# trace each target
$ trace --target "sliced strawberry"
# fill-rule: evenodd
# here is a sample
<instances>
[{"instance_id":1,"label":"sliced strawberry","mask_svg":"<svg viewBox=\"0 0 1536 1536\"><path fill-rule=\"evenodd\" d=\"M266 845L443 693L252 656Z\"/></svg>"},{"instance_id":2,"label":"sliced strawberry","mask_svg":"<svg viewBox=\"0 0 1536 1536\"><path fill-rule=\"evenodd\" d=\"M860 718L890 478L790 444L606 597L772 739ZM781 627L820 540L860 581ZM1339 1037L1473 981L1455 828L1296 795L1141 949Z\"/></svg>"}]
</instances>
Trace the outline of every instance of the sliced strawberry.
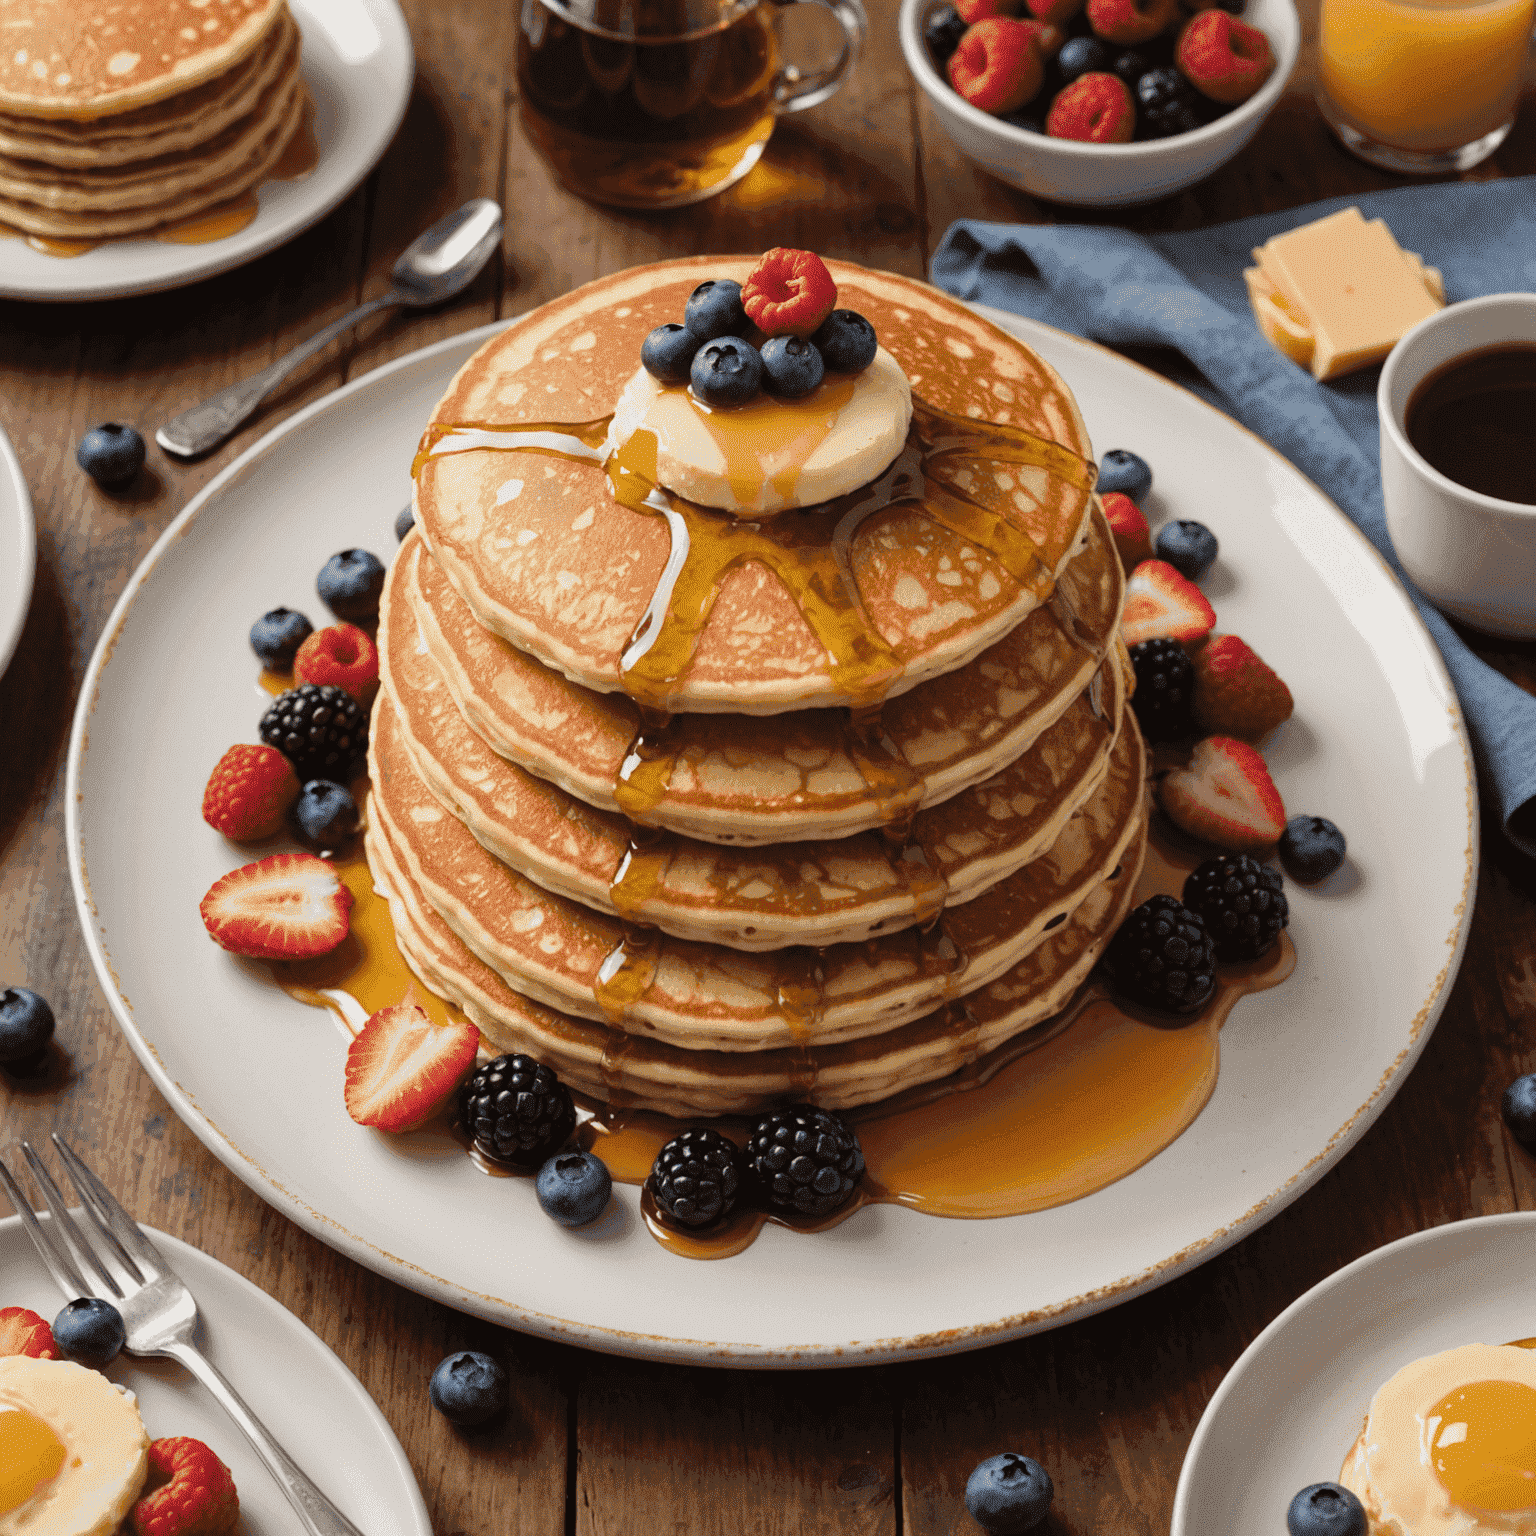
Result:
<instances>
[{"instance_id":1,"label":"sliced strawberry","mask_svg":"<svg viewBox=\"0 0 1536 1536\"><path fill-rule=\"evenodd\" d=\"M1274 844L1286 828L1286 810L1261 755L1252 746L1226 736L1210 736L1197 743L1187 769L1170 771L1162 781L1160 795L1163 808L1182 830L1235 852L1258 852Z\"/></svg>"},{"instance_id":2,"label":"sliced strawberry","mask_svg":"<svg viewBox=\"0 0 1536 1536\"><path fill-rule=\"evenodd\" d=\"M479 1043L479 1031L465 1020L437 1026L417 1004L405 1003L374 1012L348 1049L345 1077L345 1101L349 1114L358 1123L397 1133L416 1129L439 1111L473 1070Z\"/></svg>"},{"instance_id":3,"label":"sliced strawberry","mask_svg":"<svg viewBox=\"0 0 1536 1536\"><path fill-rule=\"evenodd\" d=\"M1207 734L1237 737L1255 742L1292 715L1295 703L1284 681L1238 636L1214 634L1193 657L1194 672L1193 713L1198 728Z\"/></svg>"},{"instance_id":4,"label":"sliced strawberry","mask_svg":"<svg viewBox=\"0 0 1536 1536\"><path fill-rule=\"evenodd\" d=\"M743 286L740 300L748 317L766 336L797 335L809 339L836 306L837 286L823 260L813 252L788 248L775 248L765 252Z\"/></svg>"},{"instance_id":5,"label":"sliced strawberry","mask_svg":"<svg viewBox=\"0 0 1536 1536\"><path fill-rule=\"evenodd\" d=\"M39 1315L25 1308L7 1307L0 1310L0 1357L21 1356L46 1360L55 1360L60 1358L50 1324Z\"/></svg>"},{"instance_id":6,"label":"sliced strawberry","mask_svg":"<svg viewBox=\"0 0 1536 1536\"><path fill-rule=\"evenodd\" d=\"M333 951L347 936L353 897L330 863L310 854L277 854L229 872L210 888L199 908L210 935L225 949L244 956L278 960L309 958Z\"/></svg>"},{"instance_id":7,"label":"sliced strawberry","mask_svg":"<svg viewBox=\"0 0 1536 1536\"><path fill-rule=\"evenodd\" d=\"M1113 534L1117 551L1126 574L1130 575L1137 565L1152 559L1153 552L1148 522L1133 500L1123 493L1111 492L1102 496L1101 500L1106 519Z\"/></svg>"},{"instance_id":8,"label":"sliced strawberry","mask_svg":"<svg viewBox=\"0 0 1536 1536\"><path fill-rule=\"evenodd\" d=\"M1155 638L1173 638L1187 643L1201 639L1215 626L1215 612L1196 586L1166 562L1154 559L1144 561L1134 568L1127 583L1121 625L1121 635L1127 647Z\"/></svg>"}]
</instances>

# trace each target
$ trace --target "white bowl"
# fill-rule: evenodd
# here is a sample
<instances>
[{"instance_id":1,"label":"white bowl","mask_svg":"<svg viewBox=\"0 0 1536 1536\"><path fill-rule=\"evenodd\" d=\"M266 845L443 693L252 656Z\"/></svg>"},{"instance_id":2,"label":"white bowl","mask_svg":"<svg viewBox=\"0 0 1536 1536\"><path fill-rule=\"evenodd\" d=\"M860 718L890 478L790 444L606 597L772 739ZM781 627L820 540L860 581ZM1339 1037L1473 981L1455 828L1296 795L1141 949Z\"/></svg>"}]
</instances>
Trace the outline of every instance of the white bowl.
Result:
<instances>
[{"instance_id":1,"label":"white bowl","mask_svg":"<svg viewBox=\"0 0 1536 1536\"><path fill-rule=\"evenodd\" d=\"M1248 143L1283 92L1297 62L1301 38L1301 24L1293 0L1250 0L1242 19L1266 33L1277 62L1272 75L1254 96L1217 120L1191 132L1162 140L1116 145L1050 138L1016 127L965 102L935 66L923 40L924 20L946 0L903 0L898 23L901 45L910 71L932 103L948 136L964 155L1001 180L1041 198L1070 205L1112 207L1148 202L1191 186L1237 154Z\"/></svg>"}]
</instances>

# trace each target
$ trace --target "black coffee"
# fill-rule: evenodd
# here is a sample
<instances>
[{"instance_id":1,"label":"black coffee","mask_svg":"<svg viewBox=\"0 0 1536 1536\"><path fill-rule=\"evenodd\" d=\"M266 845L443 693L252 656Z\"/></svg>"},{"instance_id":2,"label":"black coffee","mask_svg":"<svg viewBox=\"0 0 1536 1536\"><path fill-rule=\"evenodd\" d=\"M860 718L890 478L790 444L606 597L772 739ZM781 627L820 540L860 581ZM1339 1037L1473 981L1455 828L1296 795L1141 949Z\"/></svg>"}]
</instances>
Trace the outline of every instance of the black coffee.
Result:
<instances>
[{"instance_id":1,"label":"black coffee","mask_svg":"<svg viewBox=\"0 0 1536 1536\"><path fill-rule=\"evenodd\" d=\"M1409 442L1438 471L1470 490L1502 499L1536 506L1536 343L1507 343L1471 352L1449 362L1426 377L1412 393L1404 417Z\"/></svg>"}]
</instances>

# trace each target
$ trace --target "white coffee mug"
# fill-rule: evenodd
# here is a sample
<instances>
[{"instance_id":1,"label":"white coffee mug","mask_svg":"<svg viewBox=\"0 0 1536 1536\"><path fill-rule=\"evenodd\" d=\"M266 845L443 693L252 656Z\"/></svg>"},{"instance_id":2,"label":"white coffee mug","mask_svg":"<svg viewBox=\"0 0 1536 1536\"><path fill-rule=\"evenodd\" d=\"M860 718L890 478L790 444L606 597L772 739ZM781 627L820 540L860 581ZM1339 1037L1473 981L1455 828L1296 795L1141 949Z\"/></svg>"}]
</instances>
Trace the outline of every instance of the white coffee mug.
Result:
<instances>
[{"instance_id":1,"label":"white coffee mug","mask_svg":"<svg viewBox=\"0 0 1536 1536\"><path fill-rule=\"evenodd\" d=\"M1431 373L1464 354L1509 343L1536 343L1536 293L1509 293L1454 304L1416 325L1398 342L1383 365L1378 388L1381 470L1387 526L1401 564L1422 592L1448 615L1498 636L1536 637L1536 505L1508 501L1463 487L1434 468L1409 442L1404 421L1415 388Z\"/></svg>"}]
</instances>

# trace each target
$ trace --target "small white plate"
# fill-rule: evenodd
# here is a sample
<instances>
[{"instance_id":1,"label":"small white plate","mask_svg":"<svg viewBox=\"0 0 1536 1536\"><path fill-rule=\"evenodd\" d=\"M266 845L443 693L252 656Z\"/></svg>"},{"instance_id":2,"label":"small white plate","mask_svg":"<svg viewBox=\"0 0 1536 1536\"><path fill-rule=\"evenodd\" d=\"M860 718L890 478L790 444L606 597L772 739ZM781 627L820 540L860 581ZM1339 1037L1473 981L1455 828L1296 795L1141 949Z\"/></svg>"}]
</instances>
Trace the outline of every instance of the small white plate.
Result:
<instances>
[{"instance_id":1,"label":"small white plate","mask_svg":"<svg viewBox=\"0 0 1536 1536\"><path fill-rule=\"evenodd\" d=\"M1298 1491L1315 1482L1336 1480L1378 1387L1414 1359L1469 1343L1503 1344L1536 1335L1536 1211L1459 1221L1417 1233L1373 1251L1320 1282L1272 1322L1234 1364L1210 1402L1196 1430L1181 1472L1173 1508L1171 1536L1208 1536L1220 1532L1282 1532L1289 1503Z\"/></svg>"},{"instance_id":2,"label":"small white plate","mask_svg":"<svg viewBox=\"0 0 1536 1536\"><path fill-rule=\"evenodd\" d=\"M281 1445L361 1531L396 1536L433 1536L429 1515L404 1452L385 1418L353 1374L320 1339L279 1303L237 1273L172 1236L145 1230L196 1297L202 1320L199 1343ZM150 1439L187 1435L207 1444L230 1469L240 1498L242 1536L290 1536L297 1528L292 1508L243 1435L213 1399L184 1369L170 1361L139 1359L123 1353L104 1373L134 1392ZM18 1217L0 1219L0 1307L21 1305L52 1321L64 1301L43 1267Z\"/></svg>"},{"instance_id":3,"label":"small white plate","mask_svg":"<svg viewBox=\"0 0 1536 1536\"><path fill-rule=\"evenodd\" d=\"M35 568L35 530L29 492L16 454L4 431L0 428L0 677L4 674L20 638L30 604Z\"/></svg>"},{"instance_id":4,"label":"small white plate","mask_svg":"<svg viewBox=\"0 0 1536 1536\"><path fill-rule=\"evenodd\" d=\"M150 293L185 285L252 261L312 226L345 199L382 156L403 117L414 79L414 57L408 28L395 0L288 0L303 37L302 74L314 100L318 162L310 174L292 181L269 181L258 190L259 215L235 235L203 244L184 245L148 239L110 240L78 257L60 258L32 249L23 238L0 241L0 297L46 301L94 300Z\"/></svg>"}]
</instances>

